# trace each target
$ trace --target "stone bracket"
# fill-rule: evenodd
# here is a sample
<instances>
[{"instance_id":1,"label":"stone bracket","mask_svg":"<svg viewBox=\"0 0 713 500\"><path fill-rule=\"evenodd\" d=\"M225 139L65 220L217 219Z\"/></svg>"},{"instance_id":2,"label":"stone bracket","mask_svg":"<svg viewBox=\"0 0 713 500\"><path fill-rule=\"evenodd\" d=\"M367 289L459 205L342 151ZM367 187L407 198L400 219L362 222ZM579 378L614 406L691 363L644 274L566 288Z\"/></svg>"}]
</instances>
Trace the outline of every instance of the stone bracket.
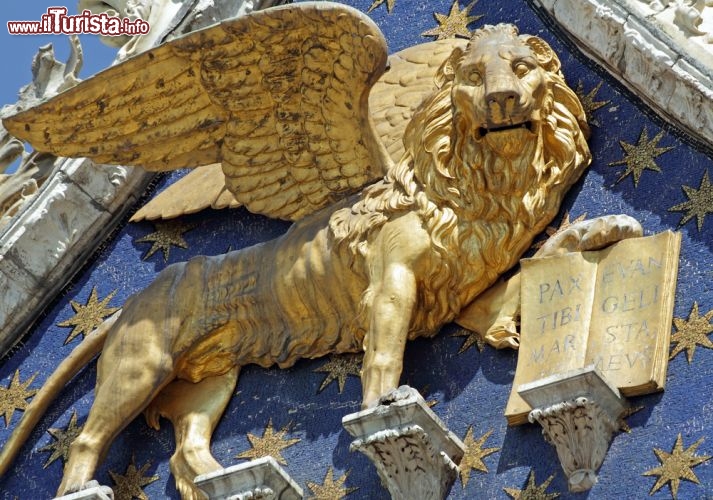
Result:
<instances>
[{"instance_id":1,"label":"stone bracket","mask_svg":"<svg viewBox=\"0 0 713 500\"><path fill-rule=\"evenodd\" d=\"M268 456L245 463L198 476L194 480L197 487L207 494L210 500L245 500L260 499L299 500L303 498L303 491L299 486L277 462L273 457Z\"/></svg>"},{"instance_id":2,"label":"stone bracket","mask_svg":"<svg viewBox=\"0 0 713 500\"><path fill-rule=\"evenodd\" d=\"M95 479L86 483L86 488L80 491L59 497L57 497L53 500L114 500L114 494L111 488L107 486L101 486Z\"/></svg>"},{"instance_id":3,"label":"stone bracket","mask_svg":"<svg viewBox=\"0 0 713 500\"><path fill-rule=\"evenodd\" d=\"M617 388L611 386L605 378L591 365L584 369L544 378L536 382L519 386L518 393L533 408L528 417L531 423L537 422L542 426L545 439L555 446L563 469L568 478L570 492L582 492L590 489L597 481L596 472L603 462L614 432L619 428L618 421L625 408L625 403Z\"/></svg>"},{"instance_id":4,"label":"stone bracket","mask_svg":"<svg viewBox=\"0 0 713 500\"><path fill-rule=\"evenodd\" d=\"M443 499L448 493L459 472L458 465L466 449L460 439L450 431L428 406L417 391L407 386L403 386L381 398L378 406L345 416L341 423L354 439L349 450L362 452L374 463L383 485L387 488L393 499Z\"/></svg>"}]
</instances>

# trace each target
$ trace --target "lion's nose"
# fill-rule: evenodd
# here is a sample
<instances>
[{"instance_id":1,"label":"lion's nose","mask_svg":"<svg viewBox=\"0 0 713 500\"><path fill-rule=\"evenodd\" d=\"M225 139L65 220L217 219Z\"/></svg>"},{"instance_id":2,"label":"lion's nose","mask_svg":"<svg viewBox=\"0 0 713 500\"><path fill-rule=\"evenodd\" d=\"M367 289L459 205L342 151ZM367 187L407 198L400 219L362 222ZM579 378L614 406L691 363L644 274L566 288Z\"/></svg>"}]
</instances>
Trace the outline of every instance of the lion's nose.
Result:
<instances>
[{"instance_id":1,"label":"lion's nose","mask_svg":"<svg viewBox=\"0 0 713 500\"><path fill-rule=\"evenodd\" d=\"M502 124L510 122L518 104L520 96L516 91L509 89L493 90L485 95L488 109L488 117L490 122L494 124Z\"/></svg>"}]
</instances>

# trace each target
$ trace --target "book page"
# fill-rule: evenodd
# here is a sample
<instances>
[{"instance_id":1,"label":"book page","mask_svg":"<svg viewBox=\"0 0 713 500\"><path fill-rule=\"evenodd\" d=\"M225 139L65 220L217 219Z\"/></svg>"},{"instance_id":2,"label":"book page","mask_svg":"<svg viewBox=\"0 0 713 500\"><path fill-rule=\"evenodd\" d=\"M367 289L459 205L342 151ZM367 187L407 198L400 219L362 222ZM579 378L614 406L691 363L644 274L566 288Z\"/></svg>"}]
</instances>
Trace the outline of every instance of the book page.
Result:
<instances>
[{"instance_id":1,"label":"book page","mask_svg":"<svg viewBox=\"0 0 713 500\"><path fill-rule=\"evenodd\" d=\"M505 413L510 425L525 424L530 407L517 393L519 386L550 376L594 365L606 379L626 396L645 394L663 389L665 383L681 234L668 231L653 236L623 240L603 250L568 254L555 257L521 260L521 343L513 386Z\"/></svg>"},{"instance_id":2,"label":"book page","mask_svg":"<svg viewBox=\"0 0 713 500\"><path fill-rule=\"evenodd\" d=\"M667 231L654 236L624 240L598 253L600 262L597 275L597 284L586 363L595 365L602 374L625 395L642 394L662 389L665 379L680 242L680 234Z\"/></svg>"},{"instance_id":3,"label":"book page","mask_svg":"<svg viewBox=\"0 0 713 500\"><path fill-rule=\"evenodd\" d=\"M506 416L511 424L521 423L531 408L516 392L520 385L538 380L547 376L582 368L585 364L597 269L596 260L596 254L570 253L563 256L521 260L521 333L517 367L510 398L506 410Z\"/></svg>"}]
</instances>

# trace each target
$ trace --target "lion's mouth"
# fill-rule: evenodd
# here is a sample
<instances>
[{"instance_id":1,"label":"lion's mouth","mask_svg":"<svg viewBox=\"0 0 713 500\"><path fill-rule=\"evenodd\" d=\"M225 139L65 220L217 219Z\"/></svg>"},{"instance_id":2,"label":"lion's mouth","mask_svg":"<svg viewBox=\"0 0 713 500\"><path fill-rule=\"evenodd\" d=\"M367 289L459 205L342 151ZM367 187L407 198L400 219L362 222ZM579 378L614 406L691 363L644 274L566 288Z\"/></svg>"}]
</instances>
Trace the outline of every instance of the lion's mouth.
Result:
<instances>
[{"instance_id":1,"label":"lion's mouth","mask_svg":"<svg viewBox=\"0 0 713 500\"><path fill-rule=\"evenodd\" d=\"M525 129L532 133L535 132L534 128L534 124L531 120L515 124L510 124L499 126L487 127L479 127L478 131L480 137L484 137L488 134L494 133L498 133L513 130Z\"/></svg>"}]
</instances>

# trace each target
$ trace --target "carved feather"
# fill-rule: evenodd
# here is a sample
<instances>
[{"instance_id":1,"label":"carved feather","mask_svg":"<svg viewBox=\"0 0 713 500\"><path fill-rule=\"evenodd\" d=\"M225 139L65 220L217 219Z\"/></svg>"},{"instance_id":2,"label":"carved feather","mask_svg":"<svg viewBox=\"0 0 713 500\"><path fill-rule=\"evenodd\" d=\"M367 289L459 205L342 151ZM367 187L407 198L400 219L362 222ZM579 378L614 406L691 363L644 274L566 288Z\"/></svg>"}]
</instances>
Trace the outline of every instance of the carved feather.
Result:
<instances>
[{"instance_id":1,"label":"carved feather","mask_svg":"<svg viewBox=\"0 0 713 500\"><path fill-rule=\"evenodd\" d=\"M437 70L456 47L464 48L468 41L460 39L445 39L411 47L389 56L389 69L372 88L369 98L369 107L376 132L384 144L393 162L399 161L405 151L402 140L405 129L413 114L424 98L435 89L434 78ZM225 181L222 170L214 168L203 168L191 172L151 200L133 216L132 221L166 219L197 212L210 207L215 209L238 206L238 202L229 200L230 193L223 188Z\"/></svg>"},{"instance_id":2,"label":"carved feather","mask_svg":"<svg viewBox=\"0 0 713 500\"><path fill-rule=\"evenodd\" d=\"M218 209L231 208L238 208L240 204L225 186L225 180L221 165L217 163L193 170L169 186L140 209L132 216L131 221L136 222L144 220L169 219L198 212L208 208Z\"/></svg>"},{"instance_id":3,"label":"carved feather","mask_svg":"<svg viewBox=\"0 0 713 500\"><path fill-rule=\"evenodd\" d=\"M368 111L369 90L386 68L386 43L379 29L365 14L344 5L316 2L298 4L255 12L188 35L151 50L107 70L39 106L4 120L6 128L15 136L29 141L36 149L60 156L85 156L102 163L135 165L158 171L222 162L226 187L251 211L294 221L381 177L392 161L373 130Z\"/></svg>"}]
</instances>

